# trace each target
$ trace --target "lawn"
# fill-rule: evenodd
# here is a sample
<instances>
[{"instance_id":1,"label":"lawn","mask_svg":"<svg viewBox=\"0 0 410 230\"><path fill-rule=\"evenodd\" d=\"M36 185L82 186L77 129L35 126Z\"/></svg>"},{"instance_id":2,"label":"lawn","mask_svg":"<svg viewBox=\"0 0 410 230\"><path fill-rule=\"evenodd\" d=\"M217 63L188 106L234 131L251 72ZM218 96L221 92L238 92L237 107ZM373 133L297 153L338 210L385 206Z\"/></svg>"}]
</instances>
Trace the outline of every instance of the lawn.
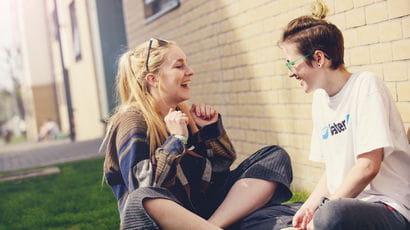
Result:
<instances>
[{"instance_id":1,"label":"lawn","mask_svg":"<svg viewBox=\"0 0 410 230\"><path fill-rule=\"evenodd\" d=\"M8 182L0 182L0 230L19 229L69 229L73 230L80 229L119 229L119 223L118 213L115 200L110 188L105 184L101 185L103 159L94 159L59 165L62 174Z\"/></svg>"},{"instance_id":2,"label":"lawn","mask_svg":"<svg viewBox=\"0 0 410 230\"><path fill-rule=\"evenodd\" d=\"M68 229L73 230L82 229L97 229L101 230L108 229L119 229L119 222L118 213L115 200L110 188L105 184L101 184L103 159L94 159L58 165L61 170L61 174L22 180L7 182L0 182L0 230L21 229ZM302 201L307 198L307 194L300 192L294 192L291 202Z\"/></svg>"}]
</instances>

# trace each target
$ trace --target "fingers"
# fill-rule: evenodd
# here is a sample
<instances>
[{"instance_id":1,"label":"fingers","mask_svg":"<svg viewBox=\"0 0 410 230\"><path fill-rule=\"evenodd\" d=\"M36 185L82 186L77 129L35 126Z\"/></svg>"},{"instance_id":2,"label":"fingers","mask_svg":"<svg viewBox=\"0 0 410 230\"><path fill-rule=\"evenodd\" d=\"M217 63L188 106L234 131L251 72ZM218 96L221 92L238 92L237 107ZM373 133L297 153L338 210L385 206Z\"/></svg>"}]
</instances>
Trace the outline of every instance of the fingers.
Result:
<instances>
[{"instance_id":1,"label":"fingers","mask_svg":"<svg viewBox=\"0 0 410 230\"><path fill-rule=\"evenodd\" d=\"M293 227L297 228L300 227L301 223L303 219L303 211L298 211L295 215L292 220L292 223Z\"/></svg>"},{"instance_id":2,"label":"fingers","mask_svg":"<svg viewBox=\"0 0 410 230\"><path fill-rule=\"evenodd\" d=\"M169 111L169 112L164 119L166 121L173 121L178 123L185 124L185 126L188 122L188 116L180 111L175 111L175 110L171 108Z\"/></svg>"},{"instance_id":3,"label":"fingers","mask_svg":"<svg viewBox=\"0 0 410 230\"><path fill-rule=\"evenodd\" d=\"M302 229L306 229L307 225L311 222L313 215L313 211L311 209L307 208L306 207L305 211L301 225Z\"/></svg>"},{"instance_id":4,"label":"fingers","mask_svg":"<svg viewBox=\"0 0 410 230\"><path fill-rule=\"evenodd\" d=\"M307 226L307 230L314 230L313 220L311 220Z\"/></svg>"},{"instance_id":5,"label":"fingers","mask_svg":"<svg viewBox=\"0 0 410 230\"><path fill-rule=\"evenodd\" d=\"M195 115L195 116L205 120L209 120L213 118L217 113L217 112L212 106L204 104L197 104L199 105L193 104L190 110L191 114Z\"/></svg>"},{"instance_id":6,"label":"fingers","mask_svg":"<svg viewBox=\"0 0 410 230\"><path fill-rule=\"evenodd\" d=\"M175 110L171 108L168 113L165 117L164 120L167 128L170 134L188 136L188 132L187 125L189 121L189 120L188 116L180 111L175 111Z\"/></svg>"}]
</instances>

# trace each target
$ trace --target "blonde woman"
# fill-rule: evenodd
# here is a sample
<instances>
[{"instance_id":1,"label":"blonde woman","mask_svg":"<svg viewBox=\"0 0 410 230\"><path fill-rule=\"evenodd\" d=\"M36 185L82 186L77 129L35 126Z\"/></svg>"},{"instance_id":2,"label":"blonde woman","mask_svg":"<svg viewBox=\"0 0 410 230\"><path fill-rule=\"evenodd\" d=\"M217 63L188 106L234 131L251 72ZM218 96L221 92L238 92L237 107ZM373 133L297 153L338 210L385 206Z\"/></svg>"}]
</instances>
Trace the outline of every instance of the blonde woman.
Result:
<instances>
[{"instance_id":1,"label":"blonde woman","mask_svg":"<svg viewBox=\"0 0 410 230\"><path fill-rule=\"evenodd\" d=\"M335 25L325 20L327 6L321 1L315 1L313 16L303 16L290 21L283 34L281 45L286 56L289 76L298 80L306 93L314 92L312 107L313 128L310 155L311 160L325 163L326 170L312 193L293 218L293 225L300 229L347 229L351 230L360 229L403 229L410 229L410 149L400 115L382 80L376 74L366 71L351 73L344 67L344 45L342 33Z\"/></svg>"},{"instance_id":2,"label":"blonde woman","mask_svg":"<svg viewBox=\"0 0 410 230\"><path fill-rule=\"evenodd\" d=\"M110 118L105 143L107 143L104 170L106 180L111 187L118 202L121 224L121 229L219 229L223 228L248 229L249 223L243 218L269 204L278 204L289 199L292 195L289 190L292 174L289 158L284 150L276 146L269 146L257 152L247 159L235 170L231 172L229 168L236 157L234 149L223 127L221 117L213 107L208 105L193 105L189 108L184 102L190 98L190 84L194 73L188 65L185 53L173 42L156 39L151 39L136 48L123 54L119 61L117 81L120 103L116 113Z\"/></svg>"}]
</instances>

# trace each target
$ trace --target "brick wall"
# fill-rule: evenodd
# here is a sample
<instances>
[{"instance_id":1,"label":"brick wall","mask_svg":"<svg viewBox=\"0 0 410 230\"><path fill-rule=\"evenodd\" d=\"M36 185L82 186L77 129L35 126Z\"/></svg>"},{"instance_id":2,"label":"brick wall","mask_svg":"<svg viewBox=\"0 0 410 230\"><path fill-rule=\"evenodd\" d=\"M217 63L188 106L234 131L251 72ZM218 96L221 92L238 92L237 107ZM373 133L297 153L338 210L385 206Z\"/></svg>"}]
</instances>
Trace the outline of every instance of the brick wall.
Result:
<instances>
[{"instance_id":1,"label":"brick wall","mask_svg":"<svg viewBox=\"0 0 410 230\"><path fill-rule=\"evenodd\" d=\"M191 103L207 103L215 106L223 116L225 126L241 159L265 145L278 144L285 148L291 156L294 170L294 188L311 191L323 171L323 165L308 161L307 156L309 150L311 126L311 95L305 95L296 81L288 78L282 51L276 44L280 37L283 27L293 18L309 13L310 0L257 0L181 0L181 6L175 10L149 24L144 24L143 1L124 0L125 20L129 46L133 47L153 37L157 37L176 41L186 52L190 65L195 71ZM378 74L386 83L400 111L407 131L410 126L410 0L327 0L330 11L328 19L341 29L345 38L345 61L349 71L369 70Z\"/></svg>"}]
</instances>

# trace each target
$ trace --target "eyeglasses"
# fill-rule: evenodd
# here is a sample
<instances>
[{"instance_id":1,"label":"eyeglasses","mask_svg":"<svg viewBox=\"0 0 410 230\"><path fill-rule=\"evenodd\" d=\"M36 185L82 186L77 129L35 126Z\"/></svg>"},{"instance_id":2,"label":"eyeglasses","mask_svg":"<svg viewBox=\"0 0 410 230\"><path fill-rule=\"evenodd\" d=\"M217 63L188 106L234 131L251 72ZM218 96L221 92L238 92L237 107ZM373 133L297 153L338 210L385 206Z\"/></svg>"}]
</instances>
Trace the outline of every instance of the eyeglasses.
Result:
<instances>
[{"instance_id":1,"label":"eyeglasses","mask_svg":"<svg viewBox=\"0 0 410 230\"><path fill-rule=\"evenodd\" d=\"M152 44L155 39L158 43L158 47L164 46L165 45L169 43L167 41L155 38L151 38L149 41L148 49L147 54L146 62L145 63L146 67L146 71L149 72L148 64L151 50L152 48Z\"/></svg>"},{"instance_id":2,"label":"eyeglasses","mask_svg":"<svg viewBox=\"0 0 410 230\"><path fill-rule=\"evenodd\" d=\"M286 65L289 70L294 74L296 74L296 70L294 66L295 63L306 58L312 54L308 54L306 55L301 57L291 62L286 62Z\"/></svg>"}]
</instances>

